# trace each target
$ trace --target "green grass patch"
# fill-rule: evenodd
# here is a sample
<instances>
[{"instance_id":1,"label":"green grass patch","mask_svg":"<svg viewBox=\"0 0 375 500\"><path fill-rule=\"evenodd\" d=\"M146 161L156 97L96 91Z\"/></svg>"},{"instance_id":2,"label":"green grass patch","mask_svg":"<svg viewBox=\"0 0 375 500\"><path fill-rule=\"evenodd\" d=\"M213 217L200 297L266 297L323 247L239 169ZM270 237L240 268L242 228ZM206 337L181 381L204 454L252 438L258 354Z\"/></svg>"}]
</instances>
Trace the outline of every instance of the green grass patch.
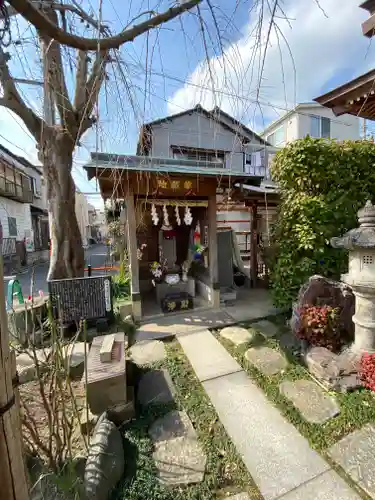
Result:
<instances>
[{"instance_id":1,"label":"green grass patch","mask_svg":"<svg viewBox=\"0 0 375 500\"><path fill-rule=\"evenodd\" d=\"M140 409L137 418L123 429L126 447L125 454L127 461L127 467L125 479L113 496L113 500L198 500L207 500L224 499L230 494L235 494L241 492L247 492L252 500L257 500L262 498L253 481L219 420L215 411L194 372L176 341L166 345L168 354L166 362L162 364L169 372L176 387L175 404L153 406L146 410ZM202 445L207 456L206 472L203 482L199 484L172 488L163 486L157 479L155 467L152 458L153 444L148 435L148 429L153 422L173 409L185 410L189 416L197 432L199 440Z\"/></svg>"},{"instance_id":2,"label":"green grass patch","mask_svg":"<svg viewBox=\"0 0 375 500\"><path fill-rule=\"evenodd\" d=\"M306 437L313 448L323 453L336 442L346 435L370 422L375 422L375 398L373 392L363 389L350 393L342 394L334 393L341 409L340 414L322 425L308 423L294 407L292 403L279 392L279 384L285 380L311 379L309 372L290 351L281 349L279 338L266 339L259 333L252 342L237 347L216 333L217 338L228 351L233 356L273 403L278 407L283 415ZM262 345L271 347L282 352L287 357L289 364L284 372L271 377L265 376L256 368L248 362L244 355L248 348L256 345ZM285 317L273 317L268 319L280 326L280 336L288 331L285 325ZM252 329L250 325L246 325L247 329Z\"/></svg>"}]
</instances>

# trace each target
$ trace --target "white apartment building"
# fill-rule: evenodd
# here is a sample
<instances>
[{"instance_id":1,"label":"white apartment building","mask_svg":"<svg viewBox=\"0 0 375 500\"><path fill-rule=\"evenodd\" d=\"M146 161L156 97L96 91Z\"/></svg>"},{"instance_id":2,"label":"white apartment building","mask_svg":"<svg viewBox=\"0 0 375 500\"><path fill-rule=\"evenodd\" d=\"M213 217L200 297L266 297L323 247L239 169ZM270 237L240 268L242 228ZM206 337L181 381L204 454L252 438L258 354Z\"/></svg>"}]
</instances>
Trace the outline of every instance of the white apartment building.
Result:
<instances>
[{"instance_id":1,"label":"white apartment building","mask_svg":"<svg viewBox=\"0 0 375 500\"><path fill-rule=\"evenodd\" d=\"M288 143L295 140L304 138L308 135L315 138L328 138L340 140L350 139L355 140L360 139L360 126L358 117L346 114L337 118L331 110L316 103L301 103L278 119L273 122L263 131L262 136L269 143L276 147L283 147Z\"/></svg>"}]
</instances>

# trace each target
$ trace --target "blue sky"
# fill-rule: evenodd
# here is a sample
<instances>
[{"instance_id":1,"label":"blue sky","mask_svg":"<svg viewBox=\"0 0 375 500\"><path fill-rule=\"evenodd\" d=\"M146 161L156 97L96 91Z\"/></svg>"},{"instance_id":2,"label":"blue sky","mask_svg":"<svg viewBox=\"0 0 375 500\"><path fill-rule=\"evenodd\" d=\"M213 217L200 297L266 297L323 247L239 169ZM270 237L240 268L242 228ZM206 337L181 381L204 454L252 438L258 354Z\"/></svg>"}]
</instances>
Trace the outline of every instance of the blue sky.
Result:
<instances>
[{"instance_id":1,"label":"blue sky","mask_svg":"<svg viewBox=\"0 0 375 500\"><path fill-rule=\"evenodd\" d=\"M272 30L270 43L264 60L265 37L269 26L266 21L261 36L262 43L257 46L255 35L260 14L251 10L252 3L247 0L212 0L221 36L219 45L215 23L204 0L201 8L205 27L205 41L195 12L188 13L146 36L139 37L134 43L125 45L119 53L120 64L114 63L109 69L109 78L101 94L99 105L99 126L84 136L81 147L76 152L74 176L78 188L85 192L95 192L95 184L87 182L82 166L92 150L134 154L140 125L144 122L186 109L200 103L209 109L216 104L257 131L299 102L310 101L318 95L372 68L374 59L374 50L369 40L362 36L361 24L369 14L358 7L358 0L320 0L320 9L315 0L284 0L282 5L288 20L278 19L278 27ZM20 19L12 18L13 42L21 37L27 43L11 48L12 57L11 70L18 77L40 79L40 59L30 28ZM171 4L170 0L134 0L128 3L121 0L103 0L103 19L115 33L141 12L151 9L161 11ZM38 161L34 142L21 121L4 108L0 108L0 139L4 145L18 154L23 154L33 161ZM42 109L41 88L22 85L22 92L29 105L41 113ZM74 67L74 58L70 61L66 51L67 82L72 93L74 86L70 66ZM82 7L97 9L98 2L82 0ZM100 197L90 196L90 201L98 206Z\"/></svg>"}]
</instances>

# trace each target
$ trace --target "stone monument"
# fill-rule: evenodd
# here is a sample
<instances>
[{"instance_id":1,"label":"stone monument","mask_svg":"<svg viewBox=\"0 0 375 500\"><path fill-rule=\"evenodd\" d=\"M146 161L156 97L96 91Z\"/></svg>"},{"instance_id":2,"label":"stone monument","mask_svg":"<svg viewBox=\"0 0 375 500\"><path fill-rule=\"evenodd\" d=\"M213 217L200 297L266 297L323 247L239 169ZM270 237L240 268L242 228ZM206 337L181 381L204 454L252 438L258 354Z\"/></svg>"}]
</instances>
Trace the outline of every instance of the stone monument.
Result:
<instances>
[{"instance_id":1,"label":"stone monument","mask_svg":"<svg viewBox=\"0 0 375 500\"><path fill-rule=\"evenodd\" d=\"M358 213L359 227L351 230L341 237L331 238L331 245L335 248L344 248L349 250L349 260L348 273L341 275L342 281L351 287L356 298L355 313L353 317L353 321L355 326L355 340L351 350L359 353L366 352L371 353L375 352L375 206L368 200L366 204Z\"/></svg>"}]
</instances>

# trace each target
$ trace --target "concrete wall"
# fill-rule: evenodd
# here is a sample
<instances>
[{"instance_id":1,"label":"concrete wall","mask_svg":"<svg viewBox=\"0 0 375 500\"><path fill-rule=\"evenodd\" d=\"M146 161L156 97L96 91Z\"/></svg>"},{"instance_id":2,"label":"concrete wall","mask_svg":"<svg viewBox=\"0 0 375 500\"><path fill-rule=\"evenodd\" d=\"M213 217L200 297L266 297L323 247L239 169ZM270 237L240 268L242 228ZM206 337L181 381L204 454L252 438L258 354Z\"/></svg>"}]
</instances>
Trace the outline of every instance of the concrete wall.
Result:
<instances>
[{"instance_id":1,"label":"concrete wall","mask_svg":"<svg viewBox=\"0 0 375 500\"><path fill-rule=\"evenodd\" d=\"M4 197L0 197L0 219L3 229L3 238L13 237L9 233L9 228L8 217L16 218L17 232L16 240L20 241L27 237L31 237L32 229L30 206L29 204L24 204Z\"/></svg>"},{"instance_id":2,"label":"concrete wall","mask_svg":"<svg viewBox=\"0 0 375 500\"><path fill-rule=\"evenodd\" d=\"M336 117L330 109L317 105L307 105L305 106L299 105L293 114L286 116L285 120L279 121L265 130L264 135L266 139L278 129L284 126L284 140L275 146L281 147L294 140L303 138L307 135L311 134L311 116L317 116L326 117L331 120L330 127L330 138L341 140L350 139L355 140L360 138L359 119L349 114Z\"/></svg>"},{"instance_id":3,"label":"concrete wall","mask_svg":"<svg viewBox=\"0 0 375 500\"><path fill-rule=\"evenodd\" d=\"M190 114L175 118L170 122L166 122L153 126L152 145L152 156L161 157L172 157L171 145L175 146L227 151L226 158L226 168L230 168L235 171L243 171L243 153L244 149L239 138L235 133L227 129L223 126L199 112L196 111ZM255 142L260 142L254 139Z\"/></svg>"},{"instance_id":4,"label":"concrete wall","mask_svg":"<svg viewBox=\"0 0 375 500\"><path fill-rule=\"evenodd\" d=\"M360 138L359 121L357 117L348 114L336 117L330 109L322 107L309 109L309 108L299 110L304 113L308 113L312 115L330 118L331 122L330 129L330 134L331 138L340 140L351 139L355 140ZM311 117L305 114L299 113L298 116L298 138L302 138L311 133Z\"/></svg>"}]
</instances>

